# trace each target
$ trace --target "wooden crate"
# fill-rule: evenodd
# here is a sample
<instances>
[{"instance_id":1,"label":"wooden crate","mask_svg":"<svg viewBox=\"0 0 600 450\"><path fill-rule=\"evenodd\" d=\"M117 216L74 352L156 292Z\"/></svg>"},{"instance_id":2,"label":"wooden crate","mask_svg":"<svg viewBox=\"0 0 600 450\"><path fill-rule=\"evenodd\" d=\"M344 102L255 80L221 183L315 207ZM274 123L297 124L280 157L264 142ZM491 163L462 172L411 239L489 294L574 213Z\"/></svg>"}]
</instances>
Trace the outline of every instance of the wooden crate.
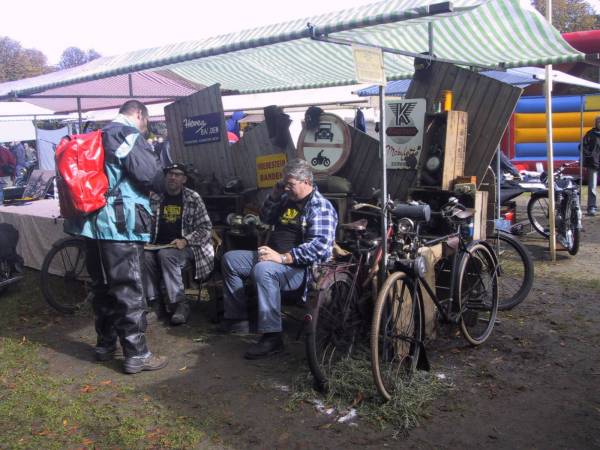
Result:
<instances>
[{"instance_id":1,"label":"wooden crate","mask_svg":"<svg viewBox=\"0 0 600 450\"><path fill-rule=\"evenodd\" d=\"M451 190L455 179L462 176L464 172L467 137L468 114L463 111L450 111L445 113L427 115L425 128L424 149L420 158L417 180L417 186L435 188L446 190ZM426 167L427 161L432 156L441 157L441 167L434 172L429 172Z\"/></svg>"}]
</instances>

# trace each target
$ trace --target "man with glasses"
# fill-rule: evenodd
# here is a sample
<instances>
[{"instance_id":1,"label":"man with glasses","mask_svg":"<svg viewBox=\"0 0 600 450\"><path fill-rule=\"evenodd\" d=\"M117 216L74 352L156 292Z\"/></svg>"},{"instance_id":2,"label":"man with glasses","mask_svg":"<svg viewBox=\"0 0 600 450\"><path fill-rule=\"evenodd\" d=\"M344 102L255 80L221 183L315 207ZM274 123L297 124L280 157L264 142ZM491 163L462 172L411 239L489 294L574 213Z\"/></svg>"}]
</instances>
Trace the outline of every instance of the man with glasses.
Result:
<instances>
[{"instance_id":1,"label":"man with glasses","mask_svg":"<svg viewBox=\"0 0 600 450\"><path fill-rule=\"evenodd\" d=\"M164 175L154 155L144 139L148 124L148 111L145 105L135 99L123 103L117 117L102 130L105 172L109 183L106 205L99 210L80 219L65 221L65 232L86 237L86 266L92 280L93 304L97 337L95 356L98 361L108 361L114 357L119 339L123 352L125 373L132 374L147 370L157 370L167 366L167 358L152 354L147 347L145 335L146 325L146 306L143 289L142 278L144 244L150 240L151 210L149 200L149 191L162 191L164 184Z\"/></svg>"},{"instance_id":2,"label":"man with glasses","mask_svg":"<svg viewBox=\"0 0 600 450\"><path fill-rule=\"evenodd\" d=\"M151 207L154 214L154 221L152 242L155 246L149 246L145 252L145 266L144 281L149 307L155 304L158 309L164 309L170 316L171 325L180 325L187 322L190 312L190 307L185 295L182 273L183 268L194 266L195 279L204 280L213 269L214 251L211 242L211 234L212 226L203 201L198 193L183 186L187 180L185 165L175 163L165 168L165 193L151 195ZM161 279L164 295L161 296L159 285Z\"/></svg>"},{"instance_id":3,"label":"man with glasses","mask_svg":"<svg viewBox=\"0 0 600 450\"><path fill-rule=\"evenodd\" d=\"M283 169L284 178L275 186L261 209L260 217L263 222L274 226L267 245L260 247L255 251L240 250L227 252L223 258L222 265L225 314L219 328L222 332L245 333L249 331L247 300L244 290L244 281L250 278L256 287L258 302L258 312L257 329L262 335L259 341L251 346L244 356L248 359L258 359L283 351L281 312L281 292L301 290L306 295L307 276L312 263L325 261L331 256L338 217L331 203L321 195L313 184L313 175L310 165L304 160L296 159L289 162Z\"/></svg>"}]
</instances>

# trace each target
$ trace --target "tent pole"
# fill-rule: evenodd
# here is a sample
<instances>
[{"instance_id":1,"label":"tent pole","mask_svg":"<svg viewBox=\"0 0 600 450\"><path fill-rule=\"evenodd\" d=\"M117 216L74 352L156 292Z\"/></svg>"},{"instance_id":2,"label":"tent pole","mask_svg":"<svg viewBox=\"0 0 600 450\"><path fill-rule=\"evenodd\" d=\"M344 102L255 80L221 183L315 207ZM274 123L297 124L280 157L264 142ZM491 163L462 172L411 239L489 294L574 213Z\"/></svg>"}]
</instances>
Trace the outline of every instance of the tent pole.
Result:
<instances>
[{"instance_id":1,"label":"tent pole","mask_svg":"<svg viewBox=\"0 0 600 450\"><path fill-rule=\"evenodd\" d=\"M78 133L82 133L82 124L81 105L81 98L79 97L77 97L77 104L78 120L78 124L79 130L78 128Z\"/></svg>"},{"instance_id":2,"label":"tent pole","mask_svg":"<svg viewBox=\"0 0 600 450\"><path fill-rule=\"evenodd\" d=\"M554 184L553 138L552 119L552 65L546 65L545 70L545 82L544 87L546 106L546 124L547 134L546 138L547 144L548 198L549 204L549 227L550 229L549 244L552 262L556 262L556 236ZM552 25L552 0L546 0L546 19Z\"/></svg>"},{"instance_id":3,"label":"tent pole","mask_svg":"<svg viewBox=\"0 0 600 450\"><path fill-rule=\"evenodd\" d=\"M434 26L432 21L428 21L428 52L430 56L433 56L434 52Z\"/></svg>"},{"instance_id":4,"label":"tent pole","mask_svg":"<svg viewBox=\"0 0 600 450\"><path fill-rule=\"evenodd\" d=\"M386 85L385 83L379 87L379 101L380 115L379 138L380 143L381 169L382 182L381 183L381 204L382 208L381 225L382 258L379 270L378 283L380 288L385 280L387 269L387 259L388 255L387 248L387 203L388 199L387 186L387 163L386 140L385 129L386 125L385 104L385 89Z\"/></svg>"},{"instance_id":5,"label":"tent pole","mask_svg":"<svg viewBox=\"0 0 600 450\"><path fill-rule=\"evenodd\" d=\"M497 173L496 196L497 205L496 214L497 214L496 219L501 219L501 205L500 201L501 197L501 182L502 178L501 167L501 154L500 156L501 149L498 145L496 156Z\"/></svg>"},{"instance_id":6,"label":"tent pole","mask_svg":"<svg viewBox=\"0 0 600 450\"><path fill-rule=\"evenodd\" d=\"M579 166L580 180L579 182L580 196L583 191L583 164L582 166L583 160L583 139L584 117L584 112L585 96L581 94L580 115L580 128L579 151Z\"/></svg>"},{"instance_id":7,"label":"tent pole","mask_svg":"<svg viewBox=\"0 0 600 450\"><path fill-rule=\"evenodd\" d=\"M36 165L38 168L40 163L39 150L38 152L39 147L39 143L38 139L39 139L38 135L37 116L35 115L33 116L33 120L35 135L36 145L35 152L37 160Z\"/></svg>"}]
</instances>

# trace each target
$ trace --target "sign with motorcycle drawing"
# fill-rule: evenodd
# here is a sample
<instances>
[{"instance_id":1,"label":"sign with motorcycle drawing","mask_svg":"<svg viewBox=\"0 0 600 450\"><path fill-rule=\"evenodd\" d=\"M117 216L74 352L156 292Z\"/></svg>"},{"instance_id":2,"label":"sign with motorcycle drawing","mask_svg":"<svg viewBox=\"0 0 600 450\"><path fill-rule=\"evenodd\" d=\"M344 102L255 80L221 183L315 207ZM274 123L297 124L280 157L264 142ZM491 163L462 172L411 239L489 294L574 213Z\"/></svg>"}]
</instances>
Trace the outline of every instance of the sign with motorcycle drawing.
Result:
<instances>
[{"instance_id":1,"label":"sign with motorcycle drawing","mask_svg":"<svg viewBox=\"0 0 600 450\"><path fill-rule=\"evenodd\" d=\"M346 123L339 117L335 115L327 113L320 114L318 125L312 129L308 129L304 126L299 137L297 146L300 157L308 161L313 170L321 173L334 174L342 168L346 161L349 155L351 147L350 131Z\"/></svg>"},{"instance_id":2,"label":"sign with motorcycle drawing","mask_svg":"<svg viewBox=\"0 0 600 450\"><path fill-rule=\"evenodd\" d=\"M387 169L409 169L416 170L423 144L424 126L424 121L426 109L426 99L407 99L405 100L394 100L386 101L386 126L385 131L386 135L387 165Z\"/></svg>"}]
</instances>

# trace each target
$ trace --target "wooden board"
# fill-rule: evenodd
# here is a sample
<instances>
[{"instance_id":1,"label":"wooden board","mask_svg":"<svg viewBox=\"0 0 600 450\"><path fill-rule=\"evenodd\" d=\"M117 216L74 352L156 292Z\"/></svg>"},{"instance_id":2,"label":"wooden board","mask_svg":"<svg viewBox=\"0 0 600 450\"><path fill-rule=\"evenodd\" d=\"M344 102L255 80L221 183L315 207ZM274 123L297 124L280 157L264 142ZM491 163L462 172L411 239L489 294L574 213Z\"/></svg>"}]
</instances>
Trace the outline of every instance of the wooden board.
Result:
<instances>
[{"instance_id":1,"label":"wooden board","mask_svg":"<svg viewBox=\"0 0 600 450\"><path fill-rule=\"evenodd\" d=\"M466 141L467 135L467 113L460 111L449 111L447 115L447 124L445 144L441 188L445 190L450 190L455 179L463 175L465 164Z\"/></svg>"}]
</instances>

